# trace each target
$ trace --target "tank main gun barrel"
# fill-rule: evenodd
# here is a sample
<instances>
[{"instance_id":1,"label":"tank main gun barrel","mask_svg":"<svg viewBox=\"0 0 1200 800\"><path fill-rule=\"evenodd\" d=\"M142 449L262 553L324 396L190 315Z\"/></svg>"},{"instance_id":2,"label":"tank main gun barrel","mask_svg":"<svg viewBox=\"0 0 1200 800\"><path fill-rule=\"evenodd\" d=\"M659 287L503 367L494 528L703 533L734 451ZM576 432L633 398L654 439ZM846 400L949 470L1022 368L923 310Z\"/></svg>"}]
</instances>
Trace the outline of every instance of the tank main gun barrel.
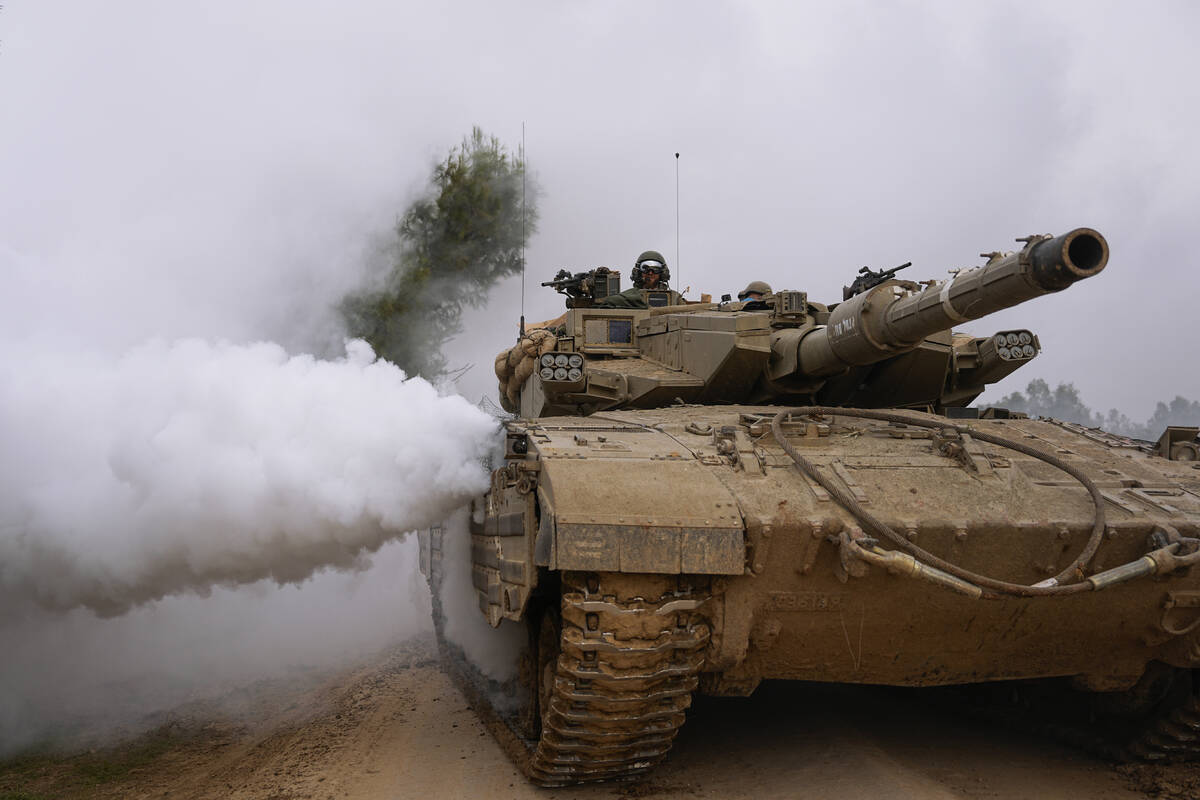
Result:
<instances>
[{"instance_id":1,"label":"tank main gun barrel","mask_svg":"<svg viewBox=\"0 0 1200 800\"><path fill-rule=\"evenodd\" d=\"M839 304L832 312L827 325L807 331L800 340L793 361L796 376L822 377L840 372L848 367L872 364L914 348L927 337L963 322L974 320L1048 293L1060 291L1076 282L1099 273L1107 264L1109 249L1103 236L1091 228L1078 228L1057 237L1029 237L1020 253L993 254L985 265L958 273L948 280L917 293L908 293L893 283L884 283ZM786 335L772 343L777 353L794 345L794 338Z\"/></svg>"}]
</instances>

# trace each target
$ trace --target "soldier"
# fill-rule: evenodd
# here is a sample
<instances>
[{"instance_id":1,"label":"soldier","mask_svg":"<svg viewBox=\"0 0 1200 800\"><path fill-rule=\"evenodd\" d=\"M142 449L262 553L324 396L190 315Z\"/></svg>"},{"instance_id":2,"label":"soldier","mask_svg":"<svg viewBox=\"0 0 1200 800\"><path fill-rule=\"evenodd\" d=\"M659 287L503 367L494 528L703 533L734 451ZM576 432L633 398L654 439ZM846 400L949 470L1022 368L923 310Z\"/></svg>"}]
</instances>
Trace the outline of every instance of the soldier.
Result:
<instances>
[{"instance_id":1,"label":"soldier","mask_svg":"<svg viewBox=\"0 0 1200 800\"><path fill-rule=\"evenodd\" d=\"M760 301L767 295L773 293L770 285L763 281L751 281L738 295L739 301Z\"/></svg>"},{"instance_id":2,"label":"soldier","mask_svg":"<svg viewBox=\"0 0 1200 800\"><path fill-rule=\"evenodd\" d=\"M755 310L765 310L769 309L763 299L772 293L770 285L763 281L756 280L749 283L738 295L738 299L744 303L742 310L752 311Z\"/></svg>"},{"instance_id":3,"label":"soldier","mask_svg":"<svg viewBox=\"0 0 1200 800\"><path fill-rule=\"evenodd\" d=\"M642 290L657 291L664 291L669 289L668 283L670 276L669 270L663 256L656 251L645 251L637 259L631 274L632 287L619 294L608 296L596 303L596 307L619 308L648 308L647 303Z\"/></svg>"}]
</instances>

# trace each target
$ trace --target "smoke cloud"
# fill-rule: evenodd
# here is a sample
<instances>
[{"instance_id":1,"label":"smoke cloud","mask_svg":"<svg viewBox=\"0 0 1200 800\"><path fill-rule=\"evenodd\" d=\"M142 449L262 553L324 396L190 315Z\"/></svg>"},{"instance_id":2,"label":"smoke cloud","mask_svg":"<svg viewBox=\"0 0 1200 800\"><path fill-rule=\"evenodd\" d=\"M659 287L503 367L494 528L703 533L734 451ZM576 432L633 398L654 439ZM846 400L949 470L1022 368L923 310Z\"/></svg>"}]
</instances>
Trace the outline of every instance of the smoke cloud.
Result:
<instances>
[{"instance_id":1,"label":"smoke cloud","mask_svg":"<svg viewBox=\"0 0 1200 800\"><path fill-rule=\"evenodd\" d=\"M81 3L5 3L0 12L0 102L7 111L0 135L0 504L0 755L47 737L70 743L82 733L137 732L182 701L227 693L239 683L316 667L342 665L429 627L429 601L406 532L440 520L487 483L481 460L494 441L495 422L468 403L375 358L362 342L345 345L335 304L364 281L370 255L427 174L432 160L483 118L433 120L397 98L395 56L430 38L426 27L398 21L395 9L298 8L281 2L189 9L138 1L115 10ZM334 38L315 46L309 33L335 30Z\"/></svg>"},{"instance_id":2,"label":"smoke cloud","mask_svg":"<svg viewBox=\"0 0 1200 800\"><path fill-rule=\"evenodd\" d=\"M323 570L304 583L279 586L268 580L235 589L215 588L209 596L177 595L133 608L119 617L99 618L85 608L62 613L30 607L21 620L6 620L0 630L0 757L37 744L72 749L98 746L174 720L203 722L215 715L252 722L259 687L306 685L326 678L327 672L374 656L383 647L429 630L429 595L418 571L415 536L383 545L371 558L371 567L365 571Z\"/></svg>"},{"instance_id":3,"label":"smoke cloud","mask_svg":"<svg viewBox=\"0 0 1200 800\"><path fill-rule=\"evenodd\" d=\"M460 509L447 519L442 527L443 577L440 594L445 622L444 634L447 639L461 648L465 657L486 677L499 682L509 681L516 677L522 650L528 645L526 628L521 624L502 619L499 629L494 629L480 612L476 592L472 583L471 540L467 509ZM496 702L505 699L497 696Z\"/></svg>"},{"instance_id":4,"label":"smoke cloud","mask_svg":"<svg viewBox=\"0 0 1200 800\"><path fill-rule=\"evenodd\" d=\"M99 744L161 724L179 704L200 701L189 713L240 713L255 693L241 690L263 677L305 678L317 670L342 666L430 627L428 594L416 567L415 540L405 532L439 522L487 486L486 456L495 443L496 422L476 407L382 361L362 341L348 341L343 358L322 360L264 342L245 345L190 339L148 341L117 357L57 348L35 350L36 343L0 346L0 527L0 669L0 757L43 742L70 748Z\"/></svg>"},{"instance_id":5,"label":"smoke cloud","mask_svg":"<svg viewBox=\"0 0 1200 800\"><path fill-rule=\"evenodd\" d=\"M8 449L0 477L0 590L55 610L85 606L107 616L170 594L197 592L269 578L281 583L304 580L321 567L362 567L362 556L403 533L436 522L487 485L482 461L496 423L460 397L441 395L421 378L408 379L395 365L377 360L365 342L350 341L345 357L332 361L289 355L276 344L231 345L188 340L144 343L113 362L55 352L29 360L7 352L0 385L0 435Z\"/></svg>"}]
</instances>

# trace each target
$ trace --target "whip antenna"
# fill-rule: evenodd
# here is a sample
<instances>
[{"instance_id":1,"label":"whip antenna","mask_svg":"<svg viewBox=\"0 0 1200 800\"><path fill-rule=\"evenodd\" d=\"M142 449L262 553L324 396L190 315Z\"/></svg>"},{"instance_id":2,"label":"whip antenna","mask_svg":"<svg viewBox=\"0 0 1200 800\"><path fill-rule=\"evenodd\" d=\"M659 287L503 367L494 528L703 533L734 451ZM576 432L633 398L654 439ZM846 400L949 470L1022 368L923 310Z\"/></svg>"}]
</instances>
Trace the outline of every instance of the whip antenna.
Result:
<instances>
[{"instance_id":1,"label":"whip antenna","mask_svg":"<svg viewBox=\"0 0 1200 800\"><path fill-rule=\"evenodd\" d=\"M525 122L522 122L521 157L522 200L521 205L521 308L519 334L523 338L525 334L525 316L524 312L525 292L525 251L526 229L526 172L527 166L525 136Z\"/></svg>"},{"instance_id":2,"label":"whip antenna","mask_svg":"<svg viewBox=\"0 0 1200 800\"><path fill-rule=\"evenodd\" d=\"M681 267L679 255L679 162L680 152L675 152L676 166L676 251L675 255L676 269L676 285L681 287L684 286L681 276Z\"/></svg>"}]
</instances>

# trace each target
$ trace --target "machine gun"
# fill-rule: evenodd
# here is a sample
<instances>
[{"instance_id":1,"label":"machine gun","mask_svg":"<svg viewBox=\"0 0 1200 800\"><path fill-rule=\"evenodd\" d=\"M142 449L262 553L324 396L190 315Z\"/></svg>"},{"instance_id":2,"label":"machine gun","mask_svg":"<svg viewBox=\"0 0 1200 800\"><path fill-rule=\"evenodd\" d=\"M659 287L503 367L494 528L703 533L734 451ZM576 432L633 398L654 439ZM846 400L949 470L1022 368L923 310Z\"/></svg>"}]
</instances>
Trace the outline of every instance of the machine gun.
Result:
<instances>
[{"instance_id":1,"label":"machine gun","mask_svg":"<svg viewBox=\"0 0 1200 800\"><path fill-rule=\"evenodd\" d=\"M588 271L573 273L566 269L561 269L551 281L542 282L541 285L555 288L558 292L569 296L568 307L585 307L610 295L620 293L620 273L605 267L599 267Z\"/></svg>"},{"instance_id":2,"label":"machine gun","mask_svg":"<svg viewBox=\"0 0 1200 800\"><path fill-rule=\"evenodd\" d=\"M849 287L843 287L843 302L880 284L895 277L896 273L912 265L911 261L888 270L874 271L865 266L860 269L857 276Z\"/></svg>"}]
</instances>

